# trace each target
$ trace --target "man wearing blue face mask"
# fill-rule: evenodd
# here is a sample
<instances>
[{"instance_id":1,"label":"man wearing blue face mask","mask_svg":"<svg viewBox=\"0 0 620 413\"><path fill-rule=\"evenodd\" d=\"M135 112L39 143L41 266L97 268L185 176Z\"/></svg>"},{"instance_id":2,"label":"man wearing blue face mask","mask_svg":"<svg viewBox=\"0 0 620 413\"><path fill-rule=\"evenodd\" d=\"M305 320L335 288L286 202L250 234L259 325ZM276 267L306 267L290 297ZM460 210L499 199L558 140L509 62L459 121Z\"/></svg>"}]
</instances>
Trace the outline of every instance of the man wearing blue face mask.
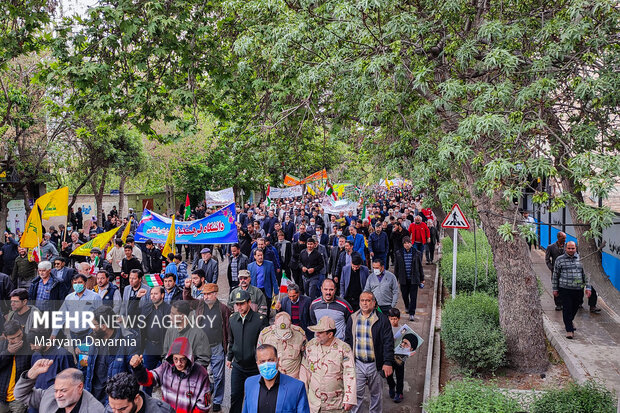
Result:
<instances>
[{"instance_id":1,"label":"man wearing blue face mask","mask_svg":"<svg viewBox=\"0 0 620 413\"><path fill-rule=\"evenodd\" d=\"M286 412L309 413L309 406L304 383L277 371L278 360L276 348L268 344L264 344L257 347L256 352L256 360L260 374L246 379L245 386L245 400L243 406L243 413L267 413Z\"/></svg>"},{"instance_id":2,"label":"man wearing blue face mask","mask_svg":"<svg viewBox=\"0 0 620 413\"><path fill-rule=\"evenodd\" d=\"M102 299L98 294L86 288L87 277L82 274L75 274L72 280L72 287L74 292L68 295L59 309L60 317L63 321L59 324L64 324L65 316L69 316L74 320L81 320L79 314L85 312L91 312L102 305ZM71 339L78 340L84 344L86 337L90 331L89 324L81 321L72 321L69 325ZM61 329L55 328L52 332L51 340L55 339Z\"/></svg>"}]
</instances>

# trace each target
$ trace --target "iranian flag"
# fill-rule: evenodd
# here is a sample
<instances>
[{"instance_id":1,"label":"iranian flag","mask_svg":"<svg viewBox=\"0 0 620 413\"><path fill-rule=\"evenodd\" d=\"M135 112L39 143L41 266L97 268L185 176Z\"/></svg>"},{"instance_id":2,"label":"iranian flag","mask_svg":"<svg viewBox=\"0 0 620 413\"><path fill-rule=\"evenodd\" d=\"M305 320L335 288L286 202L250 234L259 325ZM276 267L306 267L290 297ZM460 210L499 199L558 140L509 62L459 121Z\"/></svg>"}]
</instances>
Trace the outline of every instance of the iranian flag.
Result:
<instances>
[{"instance_id":1,"label":"iranian flag","mask_svg":"<svg viewBox=\"0 0 620 413\"><path fill-rule=\"evenodd\" d=\"M145 274L145 279L149 287L162 286L163 284L160 274Z\"/></svg>"},{"instance_id":2,"label":"iranian flag","mask_svg":"<svg viewBox=\"0 0 620 413\"><path fill-rule=\"evenodd\" d=\"M184 213L184 219L186 222L189 218L191 214L190 201L189 196L187 193L186 197Z\"/></svg>"},{"instance_id":3,"label":"iranian flag","mask_svg":"<svg viewBox=\"0 0 620 413\"><path fill-rule=\"evenodd\" d=\"M270 197L270 185L267 186L266 197L266 204L267 208L270 208L272 204L272 201Z\"/></svg>"},{"instance_id":4,"label":"iranian flag","mask_svg":"<svg viewBox=\"0 0 620 413\"><path fill-rule=\"evenodd\" d=\"M279 293L282 294L282 293L285 294L288 292L288 285L292 283L290 279L287 278L284 272L283 271L282 275Z\"/></svg>"},{"instance_id":5,"label":"iranian flag","mask_svg":"<svg viewBox=\"0 0 620 413\"><path fill-rule=\"evenodd\" d=\"M338 199L337 195L332 185L329 180L328 178L326 181L326 195L331 196L334 201L337 201Z\"/></svg>"},{"instance_id":6,"label":"iranian flag","mask_svg":"<svg viewBox=\"0 0 620 413\"><path fill-rule=\"evenodd\" d=\"M98 256L96 256L91 265L90 269L89 274L96 275L97 272L99 268L100 262L100 257Z\"/></svg>"},{"instance_id":7,"label":"iranian flag","mask_svg":"<svg viewBox=\"0 0 620 413\"><path fill-rule=\"evenodd\" d=\"M362 214L361 219L362 217L362 223L364 220L368 220L370 226L371 223L370 218L368 213L368 209L365 201L363 204L362 210Z\"/></svg>"}]
</instances>

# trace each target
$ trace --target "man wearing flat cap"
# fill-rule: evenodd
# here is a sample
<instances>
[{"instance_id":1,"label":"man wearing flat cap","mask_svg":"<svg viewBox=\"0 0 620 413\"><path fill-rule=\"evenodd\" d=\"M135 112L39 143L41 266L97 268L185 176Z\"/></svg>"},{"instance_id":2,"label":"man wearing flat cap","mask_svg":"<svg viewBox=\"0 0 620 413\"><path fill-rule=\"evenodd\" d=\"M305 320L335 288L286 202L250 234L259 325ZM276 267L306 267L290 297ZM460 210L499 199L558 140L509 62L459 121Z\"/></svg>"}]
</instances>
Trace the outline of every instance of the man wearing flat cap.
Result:
<instances>
[{"instance_id":1,"label":"man wearing flat cap","mask_svg":"<svg viewBox=\"0 0 620 413\"><path fill-rule=\"evenodd\" d=\"M213 283L217 284L217 281L219 273L219 266L217 261L212 258L212 252L210 248L203 248L200 252L200 258L193 264L192 270L201 269L205 272L205 279L206 283Z\"/></svg>"},{"instance_id":2,"label":"man wearing flat cap","mask_svg":"<svg viewBox=\"0 0 620 413\"><path fill-rule=\"evenodd\" d=\"M227 367L232 368L231 377L231 404L230 413L241 413L243 404L244 384L246 379L259 373L256 361L256 348L259 335L264 328L268 326L268 321L267 317L251 309L251 298L249 293L240 287L232 292L232 300L238 310L230 318L230 334L228 340Z\"/></svg>"},{"instance_id":3,"label":"man wearing flat cap","mask_svg":"<svg viewBox=\"0 0 620 413\"><path fill-rule=\"evenodd\" d=\"M189 301L197 317L203 316L202 328L209 340L211 351L211 365L213 376L214 388L212 393L213 401L213 412L221 411L221 405L223 401L224 391L224 369L226 352L228 344L228 339L229 323L231 312L229 308L218 300L218 296L219 289L217 284L211 283L203 285L203 299L197 299L193 298L189 289L185 289L183 295L183 299Z\"/></svg>"},{"instance_id":4,"label":"man wearing flat cap","mask_svg":"<svg viewBox=\"0 0 620 413\"><path fill-rule=\"evenodd\" d=\"M301 364L307 342L306 336L304 331L301 327L291 324L291 318L289 314L285 312L281 312L276 315L274 324L264 329L260 334L257 345L267 344L271 345L277 349L278 359L278 371L294 378L298 379Z\"/></svg>"},{"instance_id":5,"label":"man wearing flat cap","mask_svg":"<svg viewBox=\"0 0 620 413\"><path fill-rule=\"evenodd\" d=\"M347 411L351 410L357 402L356 381L354 358L351 347L341 340L335 337L336 328L334 320L327 316L323 316L316 325L308 327L315 333L315 337L307 344L305 355L300 373L300 378L306 385L311 413L331 413Z\"/></svg>"}]
</instances>

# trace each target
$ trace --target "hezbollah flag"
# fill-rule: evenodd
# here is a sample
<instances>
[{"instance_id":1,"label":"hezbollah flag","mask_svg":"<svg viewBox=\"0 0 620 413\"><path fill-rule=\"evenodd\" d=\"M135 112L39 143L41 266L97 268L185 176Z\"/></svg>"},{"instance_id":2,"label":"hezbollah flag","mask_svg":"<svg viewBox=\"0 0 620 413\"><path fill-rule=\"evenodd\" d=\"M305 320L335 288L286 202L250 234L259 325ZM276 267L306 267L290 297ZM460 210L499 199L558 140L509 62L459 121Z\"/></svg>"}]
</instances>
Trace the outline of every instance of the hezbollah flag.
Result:
<instances>
[{"instance_id":1,"label":"hezbollah flag","mask_svg":"<svg viewBox=\"0 0 620 413\"><path fill-rule=\"evenodd\" d=\"M40 215L38 205L37 207L36 202L29 215L28 219L26 223L25 230L20 240L20 247L25 248L34 248L38 247L43 237L42 230L41 216Z\"/></svg>"},{"instance_id":2,"label":"hezbollah flag","mask_svg":"<svg viewBox=\"0 0 620 413\"><path fill-rule=\"evenodd\" d=\"M63 187L47 193L38 198L35 203L41 210L41 219L47 220L52 217L59 216L68 216L68 202L69 192L68 187Z\"/></svg>"},{"instance_id":3,"label":"hezbollah flag","mask_svg":"<svg viewBox=\"0 0 620 413\"><path fill-rule=\"evenodd\" d=\"M132 220L134 219L131 216L128 222L125 227L121 236L121 240L125 243L128 236L130 232Z\"/></svg>"},{"instance_id":4,"label":"hezbollah flag","mask_svg":"<svg viewBox=\"0 0 620 413\"><path fill-rule=\"evenodd\" d=\"M118 227L108 231L100 234L91 240L82 245L74 250L70 255L89 256L90 254L90 250L95 247L103 250L107 244L114 236L118 231L120 227Z\"/></svg>"},{"instance_id":5,"label":"hezbollah flag","mask_svg":"<svg viewBox=\"0 0 620 413\"><path fill-rule=\"evenodd\" d=\"M170 253L174 253L175 247L175 234L176 236L175 229L175 217L173 214L171 218L172 220L171 226L170 228L166 242L162 251L162 254L164 258Z\"/></svg>"}]
</instances>

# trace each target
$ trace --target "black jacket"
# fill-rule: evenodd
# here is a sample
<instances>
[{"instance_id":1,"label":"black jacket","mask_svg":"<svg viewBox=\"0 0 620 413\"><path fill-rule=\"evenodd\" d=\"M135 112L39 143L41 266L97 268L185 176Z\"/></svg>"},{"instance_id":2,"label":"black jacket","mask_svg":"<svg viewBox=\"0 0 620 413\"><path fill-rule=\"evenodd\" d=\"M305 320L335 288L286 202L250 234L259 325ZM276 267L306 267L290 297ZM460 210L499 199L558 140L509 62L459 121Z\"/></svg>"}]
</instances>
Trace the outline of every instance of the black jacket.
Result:
<instances>
[{"instance_id":1,"label":"black jacket","mask_svg":"<svg viewBox=\"0 0 620 413\"><path fill-rule=\"evenodd\" d=\"M307 249L300 252L300 268L305 267L308 269L313 268L314 271L311 275L308 271L303 275L309 278L319 275L324 266L324 262L323 258L321 254L318 250L318 248L316 248L309 254Z\"/></svg>"},{"instance_id":2,"label":"black jacket","mask_svg":"<svg viewBox=\"0 0 620 413\"><path fill-rule=\"evenodd\" d=\"M342 254L346 254L344 247L342 250L337 246L333 246L331 249L329 259L329 274L333 276L339 277L340 275L337 270L343 268L338 265L340 258Z\"/></svg>"},{"instance_id":3,"label":"black jacket","mask_svg":"<svg viewBox=\"0 0 620 413\"><path fill-rule=\"evenodd\" d=\"M52 279L51 278L52 285L50 291L50 296L49 300L52 304L54 310L58 310L64 301L66 297L70 292L69 288L66 283L59 281L51 275ZM34 306L36 301L37 294L39 286L40 276L37 276L32 282L29 288L28 295L29 293L29 304Z\"/></svg>"},{"instance_id":4,"label":"black jacket","mask_svg":"<svg viewBox=\"0 0 620 413\"><path fill-rule=\"evenodd\" d=\"M287 224L285 221L282 225L282 231L283 231L285 235L285 239L292 242L293 236L295 232L296 229L294 223L290 220Z\"/></svg>"},{"instance_id":5,"label":"black jacket","mask_svg":"<svg viewBox=\"0 0 620 413\"><path fill-rule=\"evenodd\" d=\"M545 261L547 266L551 272L553 272L556 259L560 256L564 254L564 249L565 243L561 248L556 241L555 243L549 245L546 250L545 255Z\"/></svg>"},{"instance_id":6,"label":"black jacket","mask_svg":"<svg viewBox=\"0 0 620 413\"><path fill-rule=\"evenodd\" d=\"M7 393L12 371L13 360L15 360L16 373L15 378L16 383L22 373L31 367L31 360L30 349L27 344L26 337L24 337L24 345L17 352L17 354L12 354L8 352L8 340L4 340L0 341L0 400L5 401L6 399Z\"/></svg>"},{"instance_id":7,"label":"black jacket","mask_svg":"<svg viewBox=\"0 0 620 413\"><path fill-rule=\"evenodd\" d=\"M383 365L393 366L394 362L394 342L392 328L388 318L384 313L376 312L378 319L371 327L371 331L373 339L373 344L376 366L378 371L381 371ZM353 350L355 350L354 340L353 327L361 313L359 309L348 318L345 334L345 342L350 345Z\"/></svg>"},{"instance_id":8,"label":"black jacket","mask_svg":"<svg viewBox=\"0 0 620 413\"><path fill-rule=\"evenodd\" d=\"M415 285L424 282L424 272L422 266L422 254L416 249L412 247L413 259L411 271L411 283ZM403 252L403 248L395 252L395 263L394 272L400 284L407 285L407 278L406 269Z\"/></svg>"},{"instance_id":9,"label":"black jacket","mask_svg":"<svg viewBox=\"0 0 620 413\"><path fill-rule=\"evenodd\" d=\"M155 247L149 250L147 247L145 254L143 254L143 262L145 273L150 274L157 273L161 273L162 267L163 258L161 253L159 249Z\"/></svg>"},{"instance_id":10,"label":"black jacket","mask_svg":"<svg viewBox=\"0 0 620 413\"><path fill-rule=\"evenodd\" d=\"M240 270L246 270L249 263L249 259L248 258L245 254L241 253L237 259L237 275ZM229 286L232 286L232 268L231 270L232 262L232 254L229 259L229 263L227 267L227 275Z\"/></svg>"},{"instance_id":11,"label":"black jacket","mask_svg":"<svg viewBox=\"0 0 620 413\"><path fill-rule=\"evenodd\" d=\"M258 372L255 356L256 347L259 335L263 328L268 327L269 321L267 317L250 309L243 322L239 312L233 313L230 317L230 334L228 338L228 347L227 360L231 361L243 370L254 372Z\"/></svg>"}]
</instances>

